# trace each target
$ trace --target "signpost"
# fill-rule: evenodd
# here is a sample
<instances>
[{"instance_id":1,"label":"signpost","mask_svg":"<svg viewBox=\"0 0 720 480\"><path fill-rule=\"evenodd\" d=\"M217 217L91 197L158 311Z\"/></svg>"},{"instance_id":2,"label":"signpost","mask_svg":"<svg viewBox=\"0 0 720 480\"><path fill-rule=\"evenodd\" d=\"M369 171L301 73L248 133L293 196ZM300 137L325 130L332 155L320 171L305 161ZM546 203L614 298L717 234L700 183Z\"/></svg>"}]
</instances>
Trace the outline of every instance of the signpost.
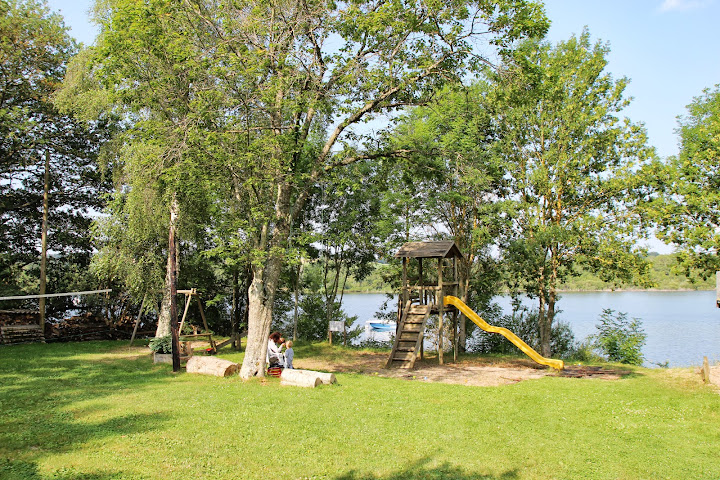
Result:
<instances>
[{"instance_id":1,"label":"signpost","mask_svg":"<svg viewBox=\"0 0 720 480\"><path fill-rule=\"evenodd\" d=\"M344 332L344 322L342 321L330 321L329 324L329 340L331 346L332 344L332 332Z\"/></svg>"}]
</instances>

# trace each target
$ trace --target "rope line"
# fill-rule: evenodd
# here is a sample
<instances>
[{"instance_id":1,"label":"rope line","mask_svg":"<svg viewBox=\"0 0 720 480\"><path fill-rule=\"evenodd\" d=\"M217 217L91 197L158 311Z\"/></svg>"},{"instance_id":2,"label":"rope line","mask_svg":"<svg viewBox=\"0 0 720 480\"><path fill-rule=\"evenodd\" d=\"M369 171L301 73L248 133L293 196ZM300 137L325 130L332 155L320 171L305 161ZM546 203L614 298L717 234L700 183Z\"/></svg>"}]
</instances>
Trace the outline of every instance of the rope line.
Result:
<instances>
[{"instance_id":1,"label":"rope line","mask_svg":"<svg viewBox=\"0 0 720 480\"><path fill-rule=\"evenodd\" d=\"M104 290L82 291L78 292L58 293L53 294L31 295L16 296L0 297L0 301L5 300L17 300L30 299L43 298L58 297L69 296L82 295L104 293L108 293L112 291L112 289L102 289Z\"/></svg>"}]
</instances>

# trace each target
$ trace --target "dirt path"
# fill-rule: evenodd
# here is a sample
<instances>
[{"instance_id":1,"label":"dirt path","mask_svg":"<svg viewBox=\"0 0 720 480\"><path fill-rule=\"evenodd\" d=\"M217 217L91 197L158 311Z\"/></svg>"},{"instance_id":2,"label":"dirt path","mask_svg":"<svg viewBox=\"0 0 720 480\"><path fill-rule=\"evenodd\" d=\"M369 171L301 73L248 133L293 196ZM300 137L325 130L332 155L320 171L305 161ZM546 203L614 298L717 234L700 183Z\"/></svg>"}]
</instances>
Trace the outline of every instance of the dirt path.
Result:
<instances>
[{"instance_id":1,"label":"dirt path","mask_svg":"<svg viewBox=\"0 0 720 480\"><path fill-rule=\"evenodd\" d=\"M419 381L469 385L474 386L496 386L514 384L522 381L557 375L553 370L524 359L495 361L491 359L465 360L455 364L451 363L439 366L436 359L417 361L415 370L395 369L386 369L387 353L378 353L360 352L355 355L332 363L315 359L297 359L296 368L337 372L349 372ZM568 367L562 376L619 379L626 372L610 369L595 369L591 371Z\"/></svg>"}]
</instances>

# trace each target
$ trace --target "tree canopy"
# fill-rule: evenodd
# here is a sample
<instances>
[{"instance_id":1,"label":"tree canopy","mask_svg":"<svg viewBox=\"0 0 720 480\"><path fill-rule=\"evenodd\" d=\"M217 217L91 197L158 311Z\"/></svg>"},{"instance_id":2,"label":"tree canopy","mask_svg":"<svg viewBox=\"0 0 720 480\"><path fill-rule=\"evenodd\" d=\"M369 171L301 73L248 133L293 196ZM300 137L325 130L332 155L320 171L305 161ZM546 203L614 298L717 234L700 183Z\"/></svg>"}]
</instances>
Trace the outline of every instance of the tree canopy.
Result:
<instances>
[{"instance_id":1,"label":"tree canopy","mask_svg":"<svg viewBox=\"0 0 720 480\"><path fill-rule=\"evenodd\" d=\"M53 97L63 81L68 63L78 48L59 15L50 13L44 2L29 0L0 2L0 252L1 290L13 294L21 292L37 293L37 267L39 258L43 205L45 158L49 158L49 248L55 268L50 269L49 288L56 291L70 286L84 288L89 276L84 273L93 251L89 229L92 215L102 208L104 201L103 195L109 187L96 163L97 154L106 134L104 123L83 125L71 116L59 112L53 104Z\"/></svg>"},{"instance_id":2,"label":"tree canopy","mask_svg":"<svg viewBox=\"0 0 720 480\"><path fill-rule=\"evenodd\" d=\"M680 153L663 164L658 162L649 170L661 195L656 199L652 208L658 227L659 238L680 248L679 262L688 276L699 273L704 279L720 269L720 260L718 253L720 246L720 172L718 168L720 156L720 85L705 90L688 105L686 114L679 117Z\"/></svg>"}]
</instances>

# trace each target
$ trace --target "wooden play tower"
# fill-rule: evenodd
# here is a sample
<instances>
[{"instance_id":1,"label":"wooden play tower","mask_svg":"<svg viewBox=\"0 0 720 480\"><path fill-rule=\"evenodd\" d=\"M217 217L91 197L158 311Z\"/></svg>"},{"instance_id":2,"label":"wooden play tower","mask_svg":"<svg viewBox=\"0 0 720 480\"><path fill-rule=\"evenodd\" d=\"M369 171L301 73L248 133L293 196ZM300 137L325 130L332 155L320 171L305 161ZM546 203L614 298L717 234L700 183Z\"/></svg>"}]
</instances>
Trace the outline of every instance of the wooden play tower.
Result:
<instances>
[{"instance_id":1,"label":"wooden play tower","mask_svg":"<svg viewBox=\"0 0 720 480\"><path fill-rule=\"evenodd\" d=\"M454 241L432 241L428 242L410 242L403 245L394 256L402 259L402 284L399 295L397 328L394 344L386 367L413 368L419 353L422 357L423 340L427 320L431 314L438 314L438 362L443 365L443 339L444 317L445 313L451 313L453 321L453 343L457 345L456 333L457 309L443 305L443 298L446 294L456 296L458 291L458 269L457 260L463 257Z\"/></svg>"}]
</instances>

